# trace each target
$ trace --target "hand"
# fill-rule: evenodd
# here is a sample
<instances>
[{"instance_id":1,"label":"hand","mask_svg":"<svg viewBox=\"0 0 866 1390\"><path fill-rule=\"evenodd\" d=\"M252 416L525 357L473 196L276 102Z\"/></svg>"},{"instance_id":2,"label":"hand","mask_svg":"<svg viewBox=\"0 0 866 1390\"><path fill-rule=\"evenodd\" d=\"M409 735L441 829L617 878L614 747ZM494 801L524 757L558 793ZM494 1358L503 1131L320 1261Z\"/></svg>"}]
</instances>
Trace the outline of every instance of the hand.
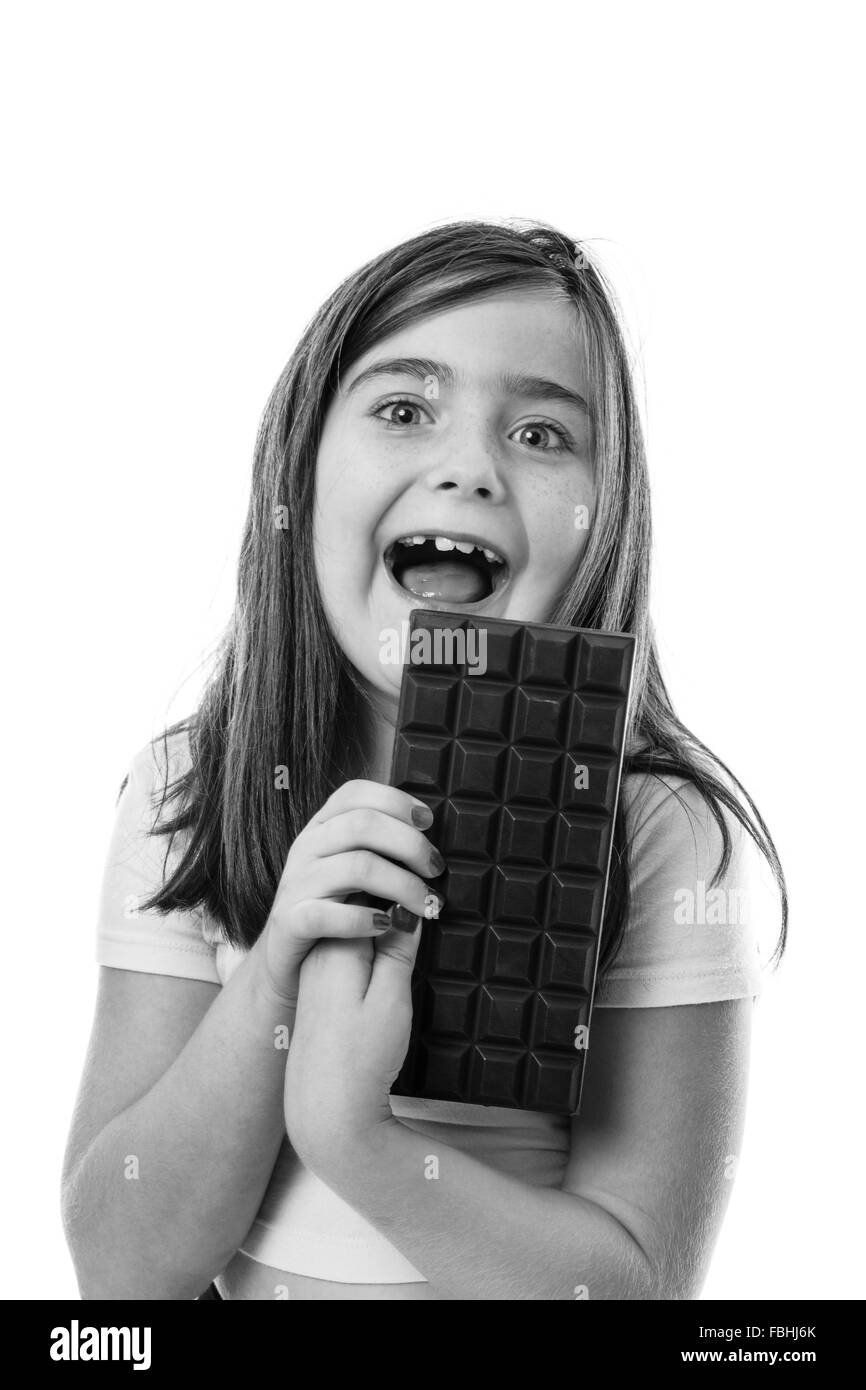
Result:
<instances>
[{"instance_id":1,"label":"hand","mask_svg":"<svg viewBox=\"0 0 866 1390\"><path fill-rule=\"evenodd\" d=\"M323 1177L351 1160L353 1153L369 1152L380 1141L386 1126L398 1124L390 1109L389 1092L407 1053L412 1020L411 978L423 927L421 923L411 935L394 931L377 940L321 941L309 952L302 966L297 1011L285 1074L284 1113L288 1138L303 1164Z\"/></svg>"},{"instance_id":2,"label":"hand","mask_svg":"<svg viewBox=\"0 0 866 1390\"><path fill-rule=\"evenodd\" d=\"M287 859L266 925L253 950L268 996L287 1007L297 1006L299 967L315 942L323 938L368 940L391 933L396 921L376 909L345 901L350 895L363 892L406 909L411 918L420 915L438 916L443 900L430 889L424 878L439 876L445 863L421 831L430 827L434 816L423 802L396 788L370 781L354 780L341 785L295 839Z\"/></svg>"}]
</instances>

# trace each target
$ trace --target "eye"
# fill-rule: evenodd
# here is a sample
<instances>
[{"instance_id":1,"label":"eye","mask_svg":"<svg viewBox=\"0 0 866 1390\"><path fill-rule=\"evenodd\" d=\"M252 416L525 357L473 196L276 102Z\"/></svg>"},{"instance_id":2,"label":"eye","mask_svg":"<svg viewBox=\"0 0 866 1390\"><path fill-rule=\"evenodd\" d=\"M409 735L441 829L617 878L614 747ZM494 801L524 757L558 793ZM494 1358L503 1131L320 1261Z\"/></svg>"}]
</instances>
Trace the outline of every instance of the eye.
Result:
<instances>
[{"instance_id":1,"label":"eye","mask_svg":"<svg viewBox=\"0 0 866 1390\"><path fill-rule=\"evenodd\" d=\"M545 421L534 421L519 427L515 434L519 436L535 436L535 441L525 438L522 442L534 451L541 452L559 453L572 446L572 441L569 435L560 427ZM549 444L551 436L555 436L559 443L554 445Z\"/></svg>"},{"instance_id":2,"label":"eye","mask_svg":"<svg viewBox=\"0 0 866 1390\"><path fill-rule=\"evenodd\" d=\"M421 420L405 417L414 415L417 417L421 415L422 409L416 402L403 398L395 398L379 405L371 413L374 418L382 419L384 424L390 428L399 429L406 429ZM397 418L397 414L390 414L388 418L383 418L383 412L397 412L401 418Z\"/></svg>"}]
</instances>

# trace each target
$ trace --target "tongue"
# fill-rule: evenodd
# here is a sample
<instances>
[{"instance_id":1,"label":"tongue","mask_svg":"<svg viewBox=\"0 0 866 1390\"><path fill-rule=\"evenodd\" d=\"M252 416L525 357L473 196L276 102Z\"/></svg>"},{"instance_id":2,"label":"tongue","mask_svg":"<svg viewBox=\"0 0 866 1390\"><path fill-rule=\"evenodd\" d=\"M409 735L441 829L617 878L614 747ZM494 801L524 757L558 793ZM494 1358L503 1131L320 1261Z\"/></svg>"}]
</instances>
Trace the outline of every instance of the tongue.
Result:
<instances>
[{"instance_id":1,"label":"tongue","mask_svg":"<svg viewBox=\"0 0 866 1390\"><path fill-rule=\"evenodd\" d=\"M433 563L408 565L400 576L400 582L404 588L418 596L460 603L476 602L487 595L488 584L478 570L464 564L446 560Z\"/></svg>"}]
</instances>

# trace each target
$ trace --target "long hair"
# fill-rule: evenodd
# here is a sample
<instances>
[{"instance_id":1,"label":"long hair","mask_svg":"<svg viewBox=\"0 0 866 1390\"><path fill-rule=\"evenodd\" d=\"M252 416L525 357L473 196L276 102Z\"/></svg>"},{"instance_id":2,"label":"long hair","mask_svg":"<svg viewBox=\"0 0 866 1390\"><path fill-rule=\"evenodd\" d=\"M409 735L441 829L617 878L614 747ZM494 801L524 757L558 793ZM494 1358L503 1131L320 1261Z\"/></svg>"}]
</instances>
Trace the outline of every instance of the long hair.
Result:
<instances>
[{"instance_id":1,"label":"long hair","mask_svg":"<svg viewBox=\"0 0 866 1390\"><path fill-rule=\"evenodd\" d=\"M646 457L629 360L614 293L585 248L548 225L458 221L417 235L370 261L341 284L314 316L272 391L256 435L250 503L240 551L235 608L197 711L162 734L189 733L190 765L162 794L162 805L177 802L177 814L156 824L152 833L170 834L166 864L176 833L189 832L179 863L144 906L164 912L202 906L221 925L226 940L244 949L252 946L264 928L291 843L346 775L365 699L360 679L331 632L316 583L312 540L316 457L325 416L344 371L381 340L423 318L496 293L555 289L572 299L582 332L593 399L596 509L586 549L549 622L600 630L630 632L636 639L632 705L622 772L677 776L696 785L720 828L723 850L712 881L716 884L730 863L731 842L722 807L726 807L746 830L771 865L781 896L781 929L773 959L781 958L787 932L787 894L779 856L757 807L731 771L677 719L660 671L648 606L651 528ZM610 968L623 939L629 904L629 865L626 821L622 797L615 823L599 972ZM277 767L288 768L287 787L276 786Z\"/></svg>"}]
</instances>

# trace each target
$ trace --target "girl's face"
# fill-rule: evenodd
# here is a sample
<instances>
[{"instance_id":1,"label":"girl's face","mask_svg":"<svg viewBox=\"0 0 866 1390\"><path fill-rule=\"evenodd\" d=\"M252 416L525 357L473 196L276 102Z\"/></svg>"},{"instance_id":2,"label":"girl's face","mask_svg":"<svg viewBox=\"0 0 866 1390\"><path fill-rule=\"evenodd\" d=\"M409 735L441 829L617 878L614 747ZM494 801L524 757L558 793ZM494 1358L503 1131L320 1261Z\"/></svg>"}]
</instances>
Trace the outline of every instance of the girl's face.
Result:
<instances>
[{"instance_id":1,"label":"girl's face","mask_svg":"<svg viewBox=\"0 0 866 1390\"><path fill-rule=\"evenodd\" d=\"M588 378L575 307L565 296L531 290L479 300L418 321L379 343L351 366L328 410L318 452L314 528L317 579L329 621L347 657L374 688L393 695L399 690L403 666L394 661L395 645L412 608L451 610L523 621L547 621L586 546L595 498Z\"/></svg>"}]
</instances>

